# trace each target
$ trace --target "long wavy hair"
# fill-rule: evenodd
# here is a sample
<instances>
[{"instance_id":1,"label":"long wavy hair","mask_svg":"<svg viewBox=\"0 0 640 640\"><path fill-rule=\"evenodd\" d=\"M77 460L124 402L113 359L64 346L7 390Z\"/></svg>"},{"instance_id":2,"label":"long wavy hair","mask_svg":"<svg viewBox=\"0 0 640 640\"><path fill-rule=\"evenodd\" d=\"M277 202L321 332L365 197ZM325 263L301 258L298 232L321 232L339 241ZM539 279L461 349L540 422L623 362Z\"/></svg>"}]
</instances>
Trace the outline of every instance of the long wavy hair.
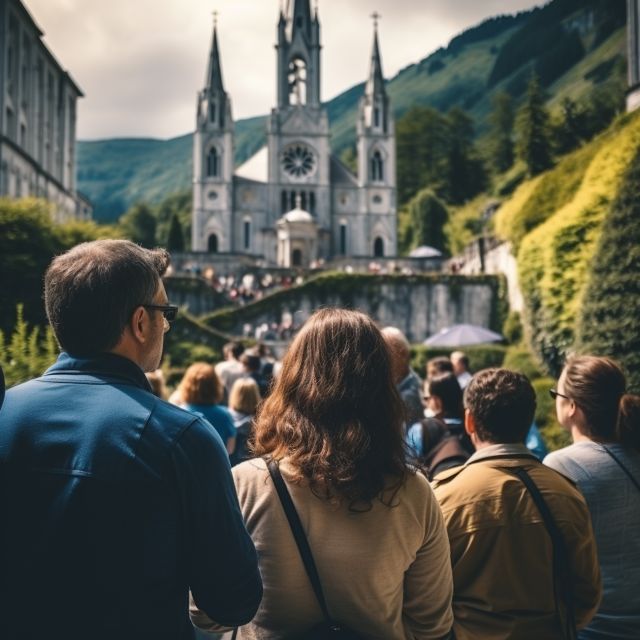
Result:
<instances>
[{"instance_id":1,"label":"long wavy hair","mask_svg":"<svg viewBox=\"0 0 640 640\"><path fill-rule=\"evenodd\" d=\"M281 372L269 397L264 401L257 416L253 447L254 454L278 460L285 458L295 471L294 481L308 483L315 495L329 500L346 501L352 511L364 511L371 508L375 498L390 507L407 474L402 427L402 404L392 379L390 357L380 331L369 317L359 312L332 308L318 311L307 322L294 340L284 358Z\"/></svg>"}]
</instances>

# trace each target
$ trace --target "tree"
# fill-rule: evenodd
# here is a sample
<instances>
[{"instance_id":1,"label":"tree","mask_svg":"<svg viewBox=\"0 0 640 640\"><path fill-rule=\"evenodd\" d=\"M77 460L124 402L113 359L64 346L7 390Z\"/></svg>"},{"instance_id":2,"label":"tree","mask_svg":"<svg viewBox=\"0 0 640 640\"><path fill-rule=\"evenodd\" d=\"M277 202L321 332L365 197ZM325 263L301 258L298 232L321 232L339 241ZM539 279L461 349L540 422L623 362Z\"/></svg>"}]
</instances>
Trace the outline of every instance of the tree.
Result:
<instances>
[{"instance_id":1,"label":"tree","mask_svg":"<svg viewBox=\"0 0 640 640\"><path fill-rule=\"evenodd\" d=\"M486 185L486 172L482 161L476 151L473 140L474 136L474 126L472 118L463 110L459 107L455 107L447 113L448 137L447 167L444 176L446 187L445 193L449 202L460 204L481 192Z\"/></svg>"},{"instance_id":2,"label":"tree","mask_svg":"<svg viewBox=\"0 0 640 640\"><path fill-rule=\"evenodd\" d=\"M515 117L513 104L513 100L508 93L502 92L495 96L493 103L493 111L490 117L492 145L491 146L491 159L496 172L501 173L510 169L514 161L514 150L513 133Z\"/></svg>"},{"instance_id":3,"label":"tree","mask_svg":"<svg viewBox=\"0 0 640 640\"><path fill-rule=\"evenodd\" d=\"M407 207L411 224L411 246L429 245L445 253L448 251L447 238L444 229L449 217L447 208L431 189L422 189L410 202Z\"/></svg>"},{"instance_id":4,"label":"tree","mask_svg":"<svg viewBox=\"0 0 640 640\"><path fill-rule=\"evenodd\" d=\"M42 300L42 289L44 272L54 256L61 248L56 238L50 212L50 205L43 201L31 200L14 201L6 199L0 199L0 270L2 285L0 289L0 328L10 332L15 322L15 310L18 303L23 303L25 317L28 321L39 325L45 323L45 315Z\"/></svg>"},{"instance_id":5,"label":"tree","mask_svg":"<svg viewBox=\"0 0 640 640\"><path fill-rule=\"evenodd\" d=\"M144 203L139 203L135 205L120 218L119 223L124 233L128 238L146 248L154 248L156 245L156 237L157 219L150 207Z\"/></svg>"},{"instance_id":6,"label":"tree","mask_svg":"<svg viewBox=\"0 0 640 640\"><path fill-rule=\"evenodd\" d=\"M174 252L180 252L184 251L185 247L184 237L182 227L177 213L174 213L171 219L171 223L168 236L167 245L168 250Z\"/></svg>"},{"instance_id":7,"label":"tree","mask_svg":"<svg viewBox=\"0 0 640 640\"><path fill-rule=\"evenodd\" d=\"M603 229L593 261L589 281L585 291L577 329L577 343L579 352L611 357L621 362L628 371L630 386L636 393L640 392L640 154L638 154L629 168L619 195L603 225Z\"/></svg>"},{"instance_id":8,"label":"tree","mask_svg":"<svg viewBox=\"0 0 640 640\"><path fill-rule=\"evenodd\" d=\"M575 101L567 96L562 103L561 115L560 119L553 128L553 138L556 151L561 154L567 153L578 147L582 141L588 137L587 122L587 113Z\"/></svg>"},{"instance_id":9,"label":"tree","mask_svg":"<svg viewBox=\"0 0 640 640\"><path fill-rule=\"evenodd\" d=\"M534 176L551 167L552 163L551 148L549 136L549 117L545 105L544 97L537 76L533 75L528 86L526 101L519 114L518 125L519 156L526 164L530 176Z\"/></svg>"}]
</instances>

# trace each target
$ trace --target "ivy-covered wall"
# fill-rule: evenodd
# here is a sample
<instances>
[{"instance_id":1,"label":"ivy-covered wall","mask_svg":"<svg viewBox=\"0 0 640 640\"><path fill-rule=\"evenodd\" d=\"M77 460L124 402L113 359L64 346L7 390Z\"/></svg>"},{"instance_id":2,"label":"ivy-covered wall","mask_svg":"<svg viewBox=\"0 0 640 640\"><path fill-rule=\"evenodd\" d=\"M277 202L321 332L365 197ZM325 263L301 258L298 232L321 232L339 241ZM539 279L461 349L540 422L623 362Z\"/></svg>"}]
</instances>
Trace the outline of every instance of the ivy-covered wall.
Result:
<instances>
[{"instance_id":1,"label":"ivy-covered wall","mask_svg":"<svg viewBox=\"0 0 640 640\"><path fill-rule=\"evenodd\" d=\"M280 291L239 309L224 310L202 317L203 322L226 333L240 335L245 323L253 325L280 323L284 312L293 314L298 324L318 308L332 306L359 309L369 314L382 325L393 325L401 329L411 342L419 342L444 327L459 323L473 323L500 331L506 312L505 285L503 279L495 276L467 276L436 274L427 274L410 276L394 275L385 276L357 274L327 273L312 279L299 287Z\"/></svg>"}]
</instances>

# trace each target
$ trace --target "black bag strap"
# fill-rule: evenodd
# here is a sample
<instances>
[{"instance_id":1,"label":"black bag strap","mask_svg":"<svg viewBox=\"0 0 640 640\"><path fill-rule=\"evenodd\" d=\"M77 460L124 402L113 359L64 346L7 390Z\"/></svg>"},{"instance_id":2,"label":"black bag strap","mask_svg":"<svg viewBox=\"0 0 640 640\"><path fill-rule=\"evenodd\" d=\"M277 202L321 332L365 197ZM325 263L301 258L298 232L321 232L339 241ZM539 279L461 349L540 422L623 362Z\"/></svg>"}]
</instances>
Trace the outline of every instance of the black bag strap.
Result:
<instances>
[{"instance_id":1,"label":"black bag strap","mask_svg":"<svg viewBox=\"0 0 640 640\"><path fill-rule=\"evenodd\" d=\"M569 557L564 539L547 504L537 486L523 467L509 467L502 469L517 476L526 487L543 519L545 526L552 540L553 555L554 588L556 600L556 609L560 617L557 600L559 594L564 603L566 612L565 617L565 627L563 631L565 638L572 640L577 639L577 630L575 620L572 575Z\"/></svg>"},{"instance_id":2,"label":"black bag strap","mask_svg":"<svg viewBox=\"0 0 640 640\"><path fill-rule=\"evenodd\" d=\"M267 466L286 516L308 576L326 622L332 627L339 628L330 615L325 600L316 566L300 519L276 462L271 459L267 461Z\"/></svg>"},{"instance_id":3,"label":"black bag strap","mask_svg":"<svg viewBox=\"0 0 640 640\"><path fill-rule=\"evenodd\" d=\"M634 477L624 464L621 461L609 448L604 445L601 445L604 450L618 465L622 470L628 477L637 489L640 491L640 484Z\"/></svg>"}]
</instances>

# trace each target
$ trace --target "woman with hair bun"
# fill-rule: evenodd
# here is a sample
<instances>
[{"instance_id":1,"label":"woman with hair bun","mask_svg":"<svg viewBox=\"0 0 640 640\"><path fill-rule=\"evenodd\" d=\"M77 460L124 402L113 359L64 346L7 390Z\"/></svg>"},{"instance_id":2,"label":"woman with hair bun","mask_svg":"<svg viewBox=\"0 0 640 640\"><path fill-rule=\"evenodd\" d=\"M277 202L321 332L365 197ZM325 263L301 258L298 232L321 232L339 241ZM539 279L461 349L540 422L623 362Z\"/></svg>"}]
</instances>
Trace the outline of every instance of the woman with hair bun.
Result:
<instances>
[{"instance_id":1,"label":"woman with hair bun","mask_svg":"<svg viewBox=\"0 0 640 640\"><path fill-rule=\"evenodd\" d=\"M544 463L574 480L584 495L591 513L603 580L603 596L599 610L588 626L578 633L581 640L612 638L630 640L640 638L640 396L627 394L625 376L618 364L608 358L589 356L579 356L569 359L551 395L555 398L558 421L571 433L574 444L546 456Z\"/></svg>"},{"instance_id":2,"label":"woman with hair bun","mask_svg":"<svg viewBox=\"0 0 640 640\"><path fill-rule=\"evenodd\" d=\"M310 548L331 620L365 638L421 640L449 638L453 620L451 608L452 580L448 542L441 513L426 477L405 464L401 402L392 378L389 354L382 333L368 316L352 310L326 309L316 312L296 336L283 361L281 372L270 394L259 409L253 439L255 458L234 467L233 474L244 519L258 551L265 595L253 622L241 629L239 638L279 639L316 637L312 628L326 620L315 595L268 468L268 462L277 464ZM207 629L201 613L192 612L195 625Z\"/></svg>"}]
</instances>

